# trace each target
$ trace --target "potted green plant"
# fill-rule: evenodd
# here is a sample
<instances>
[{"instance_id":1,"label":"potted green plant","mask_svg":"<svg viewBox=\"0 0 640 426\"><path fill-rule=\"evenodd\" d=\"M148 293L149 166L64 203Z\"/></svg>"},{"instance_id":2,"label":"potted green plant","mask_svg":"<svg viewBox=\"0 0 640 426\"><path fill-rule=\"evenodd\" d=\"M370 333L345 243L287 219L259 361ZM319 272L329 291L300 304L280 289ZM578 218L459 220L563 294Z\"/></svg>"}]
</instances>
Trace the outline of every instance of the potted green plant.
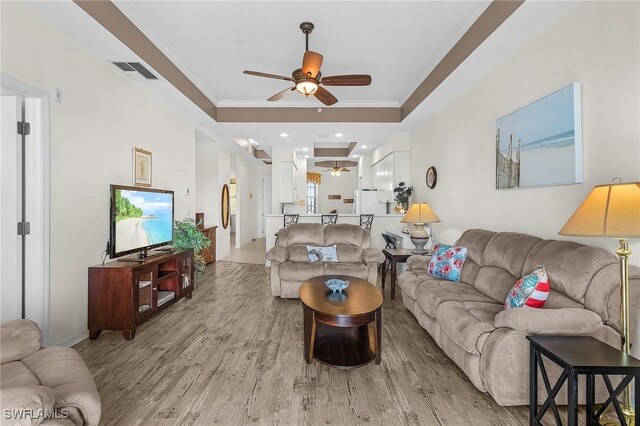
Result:
<instances>
[{"instance_id":1,"label":"potted green plant","mask_svg":"<svg viewBox=\"0 0 640 426\"><path fill-rule=\"evenodd\" d=\"M406 186L405 182L399 182L398 186L393 190L395 194L395 200L397 204L394 210L399 213L405 213L408 211L410 198L414 190L414 186Z\"/></svg>"},{"instance_id":2,"label":"potted green plant","mask_svg":"<svg viewBox=\"0 0 640 426\"><path fill-rule=\"evenodd\" d=\"M201 253L202 250L210 246L211 242L206 236L197 229L195 220L190 218L174 221L174 232L173 245L176 250L191 248L194 252L194 263L195 271L197 276L203 276L205 272L205 263Z\"/></svg>"}]
</instances>

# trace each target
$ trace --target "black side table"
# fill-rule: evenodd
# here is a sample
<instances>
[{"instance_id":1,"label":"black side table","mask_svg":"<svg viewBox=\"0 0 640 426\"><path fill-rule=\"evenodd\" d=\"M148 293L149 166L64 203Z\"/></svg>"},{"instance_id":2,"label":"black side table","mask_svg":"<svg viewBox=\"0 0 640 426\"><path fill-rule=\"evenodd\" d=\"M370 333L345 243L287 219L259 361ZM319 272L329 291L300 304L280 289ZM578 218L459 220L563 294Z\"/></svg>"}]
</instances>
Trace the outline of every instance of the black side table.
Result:
<instances>
[{"instance_id":1,"label":"black side table","mask_svg":"<svg viewBox=\"0 0 640 426\"><path fill-rule=\"evenodd\" d=\"M530 425L541 425L541 419L550 407L553 411L556 424L563 425L554 399L565 381L568 381L568 426L578 425L578 374L586 374L586 426L597 425L599 418L612 403L622 425L626 425L617 396L621 394L630 382L635 378L635 415L637 419L640 407L640 361L590 336L526 336L530 343ZM595 376L598 374L602 375L610 396L595 414ZM564 369L555 385L551 386L543 361L543 355ZM539 368L548 396L538 412L537 404L537 385L538 369ZM608 375L623 375L623 380L614 389Z\"/></svg>"},{"instance_id":2,"label":"black side table","mask_svg":"<svg viewBox=\"0 0 640 426\"><path fill-rule=\"evenodd\" d=\"M390 261L391 277L391 301L394 301L395 297L395 290L397 279L397 263L405 263L409 256L416 255L409 249L395 249L385 248L382 253L385 255L386 259ZM387 271L386 262L382 264L382 289L384 290L385 286L385 282L386 276Z\"/></svg>"}]
</instances>

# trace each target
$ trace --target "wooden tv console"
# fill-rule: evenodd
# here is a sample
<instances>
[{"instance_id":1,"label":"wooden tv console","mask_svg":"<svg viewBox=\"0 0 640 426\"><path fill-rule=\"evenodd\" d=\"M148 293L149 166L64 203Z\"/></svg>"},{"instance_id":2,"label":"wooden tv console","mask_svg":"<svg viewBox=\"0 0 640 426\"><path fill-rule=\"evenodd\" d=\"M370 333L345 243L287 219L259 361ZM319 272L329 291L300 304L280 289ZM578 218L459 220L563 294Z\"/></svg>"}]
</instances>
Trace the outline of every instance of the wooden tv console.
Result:
<instances>
[{"instance_id":1,"label":"wooden tv console","mask_svg":"<svg viewBox=\"0 0 640 426\"><path fill-rule=\"evenodd\" d=\"M96 339L103 330L121 330L126 340L132 340L137 326L160 312L178 300L184 297L191 299L194 286L194 273L193 250L189 249L150 257L143 262L122 262L116 261L90 267L88 271L88 324L90 340Z\"/></svg>"}]
</instances>

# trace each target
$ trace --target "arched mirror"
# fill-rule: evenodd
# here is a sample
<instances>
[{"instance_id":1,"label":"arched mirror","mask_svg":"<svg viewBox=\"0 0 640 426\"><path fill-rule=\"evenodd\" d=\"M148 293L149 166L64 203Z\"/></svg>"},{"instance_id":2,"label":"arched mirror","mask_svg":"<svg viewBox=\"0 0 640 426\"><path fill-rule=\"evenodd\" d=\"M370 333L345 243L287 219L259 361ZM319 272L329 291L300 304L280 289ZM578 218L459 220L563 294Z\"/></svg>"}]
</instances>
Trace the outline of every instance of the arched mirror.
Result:
<instances>
[{"instance_id":1,"label":"arched mirror","mask_svg":"<svg viewBox=\"0 0 640 426\"><path fill-rule=\"evenodd\" d=\"M229 188L227 184L224 184L222 189L221 204L221 213L222 225L224 229L228 228L230 217L230 203Z\"/></svg>"}]
</instances>

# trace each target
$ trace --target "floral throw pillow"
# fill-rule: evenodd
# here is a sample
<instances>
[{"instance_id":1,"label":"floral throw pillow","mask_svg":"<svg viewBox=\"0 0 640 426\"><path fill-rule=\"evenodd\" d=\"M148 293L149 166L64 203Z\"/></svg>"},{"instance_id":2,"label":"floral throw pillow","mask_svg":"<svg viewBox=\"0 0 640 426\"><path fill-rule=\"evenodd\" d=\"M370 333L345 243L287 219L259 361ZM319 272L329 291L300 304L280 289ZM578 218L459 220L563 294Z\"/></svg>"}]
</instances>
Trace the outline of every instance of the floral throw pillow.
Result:
<instances>
[{"instance_id":1,"label":"floral throw pillow","mask_svg":"<svg viewBox=\"0 0 640 426\"><path fill-rule=\"evenodd\" d=\"M306 246L308 253L308 259L310 263L321 262L338 262L337 251L337 245L333 245L331 246Z\"/></svg>"},{"instance_id":2,"label":"floral throw pillow","mask_svg":"<svg viewBox=\"0 0 640 426\"><path fill-rule=\"evenodd\" d=\"M506 309L528 306L534 308L542 308L548 297L550 289L549 281L544 267L541 266L530 274L520 278L509 292L506 298L504 305Z\"/></svg>"},{"instance_id":3,"label":"floral throw pillow","mask_svg":"<svg viewBox=\"0 0 640 426\"><path fill-rule=\"evenodd\" d=\"M427 267L427 273L434 277L456 282L460 281L462 267L467 256L468 251L467 247L446 245L446 244L435 243L433 247L434 252Z\"/></svg>"}]
</instances>

